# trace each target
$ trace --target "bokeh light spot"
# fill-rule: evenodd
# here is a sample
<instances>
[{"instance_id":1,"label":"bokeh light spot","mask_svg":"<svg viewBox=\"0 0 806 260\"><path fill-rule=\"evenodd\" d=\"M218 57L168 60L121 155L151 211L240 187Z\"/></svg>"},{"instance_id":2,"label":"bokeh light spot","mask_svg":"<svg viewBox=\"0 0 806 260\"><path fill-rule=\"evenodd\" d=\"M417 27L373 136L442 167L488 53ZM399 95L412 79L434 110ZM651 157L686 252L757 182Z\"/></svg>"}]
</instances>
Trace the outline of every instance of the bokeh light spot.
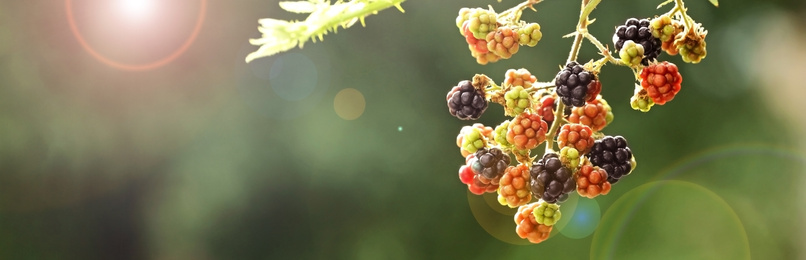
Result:
<instances>
[{"instance_id":1,"label":"bokeh light spot","mask_svg":"<svg viewBox=\"0 0 806 260\"><path fill-rule=\"evenodd\" d=\"M598 202L594 199L580 198L576 204L576 206L573 210L573 214L569 215L563 214L563 218L567 218L568 224L564 226L564 228L559 230L560 233L569 238L578 239L587 237L595 231L600 221L601 213ZM564 205L560 207L563 212L570 208Z\"/></svg>"},{"instance_id":2,"label":"bokeh light spot","mask_svg":"<svg viewBox=\"0 0 806 260\"><path fill-rule=\"evenodd\" d=\"M602 218L600 227L592 238L591 259L750 259L750 252L748 238L743 225L734 211L723 199L713 192L701 186L689 182L677 181L658 181L645 184L626 193L610 207Z\"/></svg>"},{"instance_id":3,"label":"bokeh light spot","mask_svg":"<svg viewBox=\"0 0 806 260\"><path fill-rule=\"evenodd\" d=\"M154 0L120 0L118 4L118 8L120 9L120 13L123 14L128 18L137 20L147 18L152 12L155 6Z\"/></svg>"},{"instance_id":4,"label":"bokeh light spot","mask_svg":"<svg viewBox=\"0 0 806 260\"><path fill-rule=\"evenodd\" d=\"M272 66L269 75L269 80L273 90L282 98L286 100L293 101L301 100L309 96L316 87L318 80L318 72L314 63L307 57L303 54L297 53L288 53L278 57Z\"/></svg>"},{"instance_id":5,"label":"bokeh light spot","mask_svg":"<svg viewBox=\"0 0 806 260\"><path fill-rule=\"evenodd\" d=\"M399 126L398 129L399 132L402 132L403 131L403 127L401 126Z\"/></svg>"},{"instance_id":6,"label":"bokeh light spot","mask_svg":"<svg viewBox=\"0 0 806 260\"><path fill-rule=\"evenodd\" d=\"M359 91L355 89L351 88L347 88L338 92L334 100L334 108L338 116L346 120L352 120L356 119L362 115L365 109L365 100L363 94Z\"/></svg>"},{"instance_id":7,"label":"bokeh light spot","mask_svg":"<svg viewBox=\"0 0 806 260\"><path fill-rule=\"evenodd\" d=\"M487 193L480 196L474 194L466 190L469 206L474 217L482 228L493 237L501 241L515 245L530 245L529 240L519 238L516 232L516 225L514 221L514 217L518 210L506 207L508 206L502 206L496 201L497 194Z\"/></svg>"}]
</instances>

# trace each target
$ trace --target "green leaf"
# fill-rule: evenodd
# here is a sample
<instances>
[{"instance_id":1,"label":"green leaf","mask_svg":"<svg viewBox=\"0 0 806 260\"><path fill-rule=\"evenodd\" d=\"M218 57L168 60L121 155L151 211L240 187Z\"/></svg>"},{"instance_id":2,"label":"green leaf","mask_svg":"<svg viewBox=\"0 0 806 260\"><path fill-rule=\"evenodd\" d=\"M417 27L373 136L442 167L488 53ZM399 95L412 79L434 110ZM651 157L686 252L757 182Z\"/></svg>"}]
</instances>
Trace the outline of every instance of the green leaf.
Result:
<instances>
[{"instance_id":1,"label":"green leaf","mask_svg":"<svg viewBox=\"0 0 806 260\"><path fill-rule=\"evenodd\" d=\"M719 6L718 4L718 0L709 0L713 5L717 7Z\"/></svg>"},{"instance_id":2,"label":"green leaf","mask_svg":"<svg viewBox=\"0 0 806 260\"><path fill-rule=\"evenodd\" d=\"M312 2L306 1L298 1L294 2L290 1L282 1L284 2L279 2L280 7L285 10L289 12L296 13L312 13L315 9L316 11L316 6L317 5Z\"/></svg>"}]
</instances>

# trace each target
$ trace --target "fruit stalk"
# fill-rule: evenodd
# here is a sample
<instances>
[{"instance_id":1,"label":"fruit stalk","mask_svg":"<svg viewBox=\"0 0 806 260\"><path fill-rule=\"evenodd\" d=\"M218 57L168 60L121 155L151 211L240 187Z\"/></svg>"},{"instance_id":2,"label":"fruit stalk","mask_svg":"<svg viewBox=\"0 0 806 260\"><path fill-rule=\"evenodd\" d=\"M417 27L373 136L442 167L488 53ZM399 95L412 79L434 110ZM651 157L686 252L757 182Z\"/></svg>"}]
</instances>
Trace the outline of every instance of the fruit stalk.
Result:
<instances>
[{"instance_id":1,"label":"fruit stalk","mask_svg":"<svg viewBox=\"0 0 806 260\"><path fill-rule=\"evenodd\" d=\"M587 34L588 15L591 12L586 12L586 8L588 5L590 0L582 0L580 19L577 26L577 32L575 36L573 45L566 64L572 61L576 61L584 36L584 34ZM564 103L559 101L554 115L555 119L552 124L546 136L546 153L553 151L554 138L559 128L563 123L563 112L565 109Z\"/></svg>"}]
</instances>

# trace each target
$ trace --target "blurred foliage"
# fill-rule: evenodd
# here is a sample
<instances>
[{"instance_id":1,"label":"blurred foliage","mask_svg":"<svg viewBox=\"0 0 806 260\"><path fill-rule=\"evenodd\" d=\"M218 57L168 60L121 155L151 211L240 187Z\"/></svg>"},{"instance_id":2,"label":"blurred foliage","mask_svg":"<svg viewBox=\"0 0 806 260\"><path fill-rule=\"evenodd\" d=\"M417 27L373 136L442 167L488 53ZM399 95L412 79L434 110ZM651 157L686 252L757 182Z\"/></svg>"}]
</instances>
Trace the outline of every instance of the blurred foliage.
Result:
<instances>
[{"instance_id":1,"label":"blurred foliage","mask_svg":"<svg viewBox=\"0 0 806 260\"><path fill-rule=\"evenodd\" d=\"M573 239L558 235L539 245L524 246L505 243L486 233L471 213L464 187L456 174L463 161L454 140L463 123L448 115L444 97L451 86L480 72L500 82L506 69L525 67L543 81L552 78L567 55L571 39L559 38L572 31L579 12L576 1L547 1L537 6L538 12L525 11L523 20L541 22L544 37L536 48L526 48L511 59L482 67L474 62L453 22L459 8L491 5L499 11L516 3L512 1L406 1L406 14L387 12L372 17L366 28L347 29L327 41L289 52L306 55L318 66L318 86L303 100L284 100L272 91L270 71L279 54L244 65L243 58L252 48L246 40L255 37L254 21L261 17L295 18L278 10L276 1L211 2L204 26L194 45L174 63L151 71L129 72L107 67L84 52L64 23L64 2L0 1L0 259L527 259L586 259L594 247L628 247L652 236L652 231L636 227L662 226L657 233L685 223L668 216L651 218L667 206L649 201L634 204L636 226L628 229L617 240ZM627 193L651 181L669 179L694 183L721 197L744 226L752 259L791 259L803 257L802 183L804 155L797 145L797 128L771 111L761 94L771 89L741 73L742 59L736 55L753 50L751 45L733 42L732 34L754 37L765 29L736 26L744 21L779 13L800 17L805 12L802 1L728 1L716 9L706 1L688 0L689 13L709 30L707 59L695 66L680 63L679 57L666 58L680 64L684 88L673 102L643 114L629 108L633 75L623 67L607 66L602 70L603 93L613 108L615 119L605 132L626 136L639 164L634 174L615 185L609 195L596 199L603 214ZM612 34L613 26L632 16L652 16L658 2L634 1L628 5L605 1L591 15L598 19L588 29L602 40ZM338 117L333 109L333 97L343 88L356 88L366 97L366 110L360 118L349 122ZM657 255L658 259L703 258L715 255L699 246L679 255ZM480 121L491 125L504 120L501 106L492 106ZM596 58L593 46L583 45L580 60ZM736 232L719 233L697 230L718 240ZM675 194L658 193L659 201L674 203ZM707 211L712 200L691 207ZM681 242L667 241L669 248L686 245ZM690 195L679 203L698 203ZM708 219L719 222L721 214Z\"/></svg>"}]
</instances>

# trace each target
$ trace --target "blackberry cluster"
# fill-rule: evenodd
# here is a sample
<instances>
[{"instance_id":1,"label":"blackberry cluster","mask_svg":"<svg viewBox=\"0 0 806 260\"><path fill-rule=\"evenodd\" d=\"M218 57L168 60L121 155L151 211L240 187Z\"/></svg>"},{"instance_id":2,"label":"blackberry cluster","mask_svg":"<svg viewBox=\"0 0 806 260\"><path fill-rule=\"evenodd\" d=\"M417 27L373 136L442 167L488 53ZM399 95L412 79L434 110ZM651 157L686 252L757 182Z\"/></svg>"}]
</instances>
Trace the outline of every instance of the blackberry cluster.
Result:
<instances>
[{"instance_id":1,"label":"blackberry cluster","mask_svg":"<svg viewBox=\"0 0 806 260\"><path fill-rule=\"evenodd\" d=\"M571 170L563 165L557 153L546 153L541 160L534 163L530 171L532 182L531 190L533 195L536 199L541 199L549 203L554 203L563 202L568 198L568 194L576 189L576 183L573 177Z\"/></svg>"},{"instance_id":2,"label":"blackberry cluster","mask_svg":"<svg viewBox=\"0 0 806 260\"><path fill-rule=\"evenodd\" d=\"M644 57L642 60L642 65L648 65L650 61L656 59L659 55L661 51L662 43L660 39L653 37L650 27L650 21L647 19L643 19L639 20L635 18L629 18L624 24L617 27L613 37L613 42L618 53L622 48L627 40L630 40L643 46L644 52Z\"/></svg>"},{"instance_id":3,"label":"blackberry cluster","mask_svg":"<svg viewBox=\"0 0 806 260\"><path fill-rule=\"evenodd\" d=\"M485 98L485 94L484 89L476 88L467 80L462 80L458 85L453 87L447 96L447 102L451 115L463 120L475 120L481 117L481 116L488 106L488 102Z\"/></svg>"},{"instance_id":4,"label":"blackberry cluster","mask_svg":"<svg viewBox=\"0 0 806 260\"><path fill-rule=\"evenodd\" d=\"M591 93L589 90L597 90L597 93L591 95L595 98L601 88L601 86L597 80L595 74L585 70L583 66L576 62L573 61L566 64L565 68L559 72L555 78L555 84L557 88L557 94L565 105L578 107L583 106Z\"/></svg>"},{"instance_id":5,"label":"blackberry cluster","mask_svg":"<svg viewBox=\"0 0 806 260\"><path fill-rule=\"evenodd\" d=\"M502 175L509 165L511 161L510 156L502 151L501 149L493 147L494 148L483 148L478 150L475 154L476 161L471 166L473 170L488 179L493 179Z\"/></svg>"},{"instance_id":6,"label":"blackberry cluster","mask_svg":"<svg viewBox=\"0 0 806 260\"><path fill-rule=\"evenodd\" d=\"M607 180L612 184L614 184L622 177L630 173L632 167L631 163L633 155L629 147L628 148L626 139L621 136L607 136L602 139L595 142L591 151L588 155L593 166L597 166L603 169L607 172L608 176Z\"/></svg>"}]
</instances>

